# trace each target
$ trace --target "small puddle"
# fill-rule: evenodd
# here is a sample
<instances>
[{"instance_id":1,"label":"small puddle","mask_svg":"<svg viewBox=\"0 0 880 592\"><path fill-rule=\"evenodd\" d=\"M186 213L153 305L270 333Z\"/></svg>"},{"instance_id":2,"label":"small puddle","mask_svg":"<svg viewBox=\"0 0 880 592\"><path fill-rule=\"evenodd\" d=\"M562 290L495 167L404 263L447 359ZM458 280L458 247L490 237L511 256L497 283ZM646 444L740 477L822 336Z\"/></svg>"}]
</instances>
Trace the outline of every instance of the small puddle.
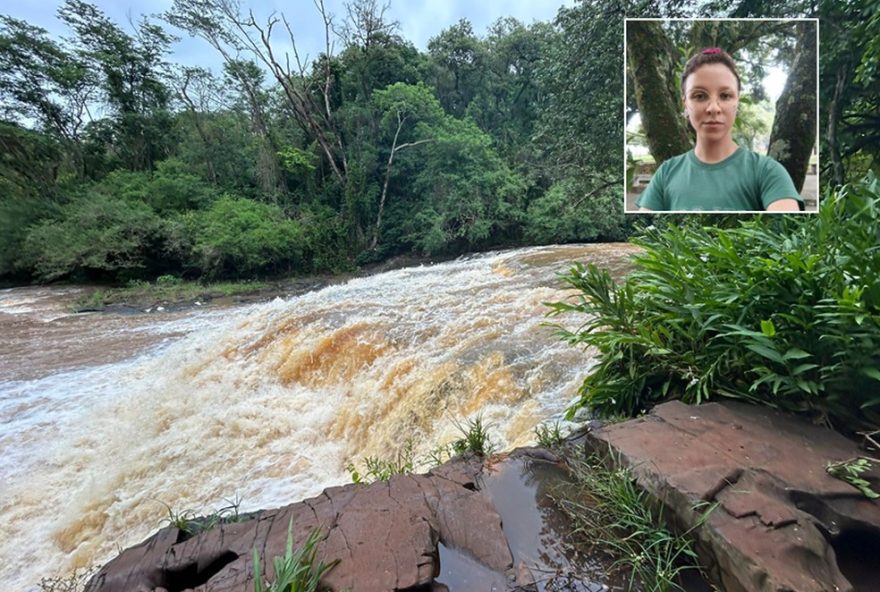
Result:
<instances>
[{"instance_id":1,"label":"small puddle","mask_svg":"<svg viewBox=\"0 0 880 592\"><path fill-rule=\"evenodd\" d=\"M549 494L549 489L569 482L566 471L558 464L544 460L523 456L505 460L483 474L479 489L490 498L502 519L502 528L507 538L514 561L514 571L520 585L533 583L539 592L547 591L594 592L621 588L624 583L609 576L611 559L600 557L579 557L576 562L570 559L563 542L570 529L568 518L558 509Z\"/></svg>"},{"instance_id":2,"label":"small puddle","mask_svg":"<svg viewBox=\"0 0 880 592\"><path fill-rule=\"evenodd\" d=\"M435 580L434 591L439 592L443 591L456 592L484 591L489 592L504 592L507 588L507 582L505 576L494 571L462 552L439 543L438 547L441 572Z\"/></svg>"}]
</instances>

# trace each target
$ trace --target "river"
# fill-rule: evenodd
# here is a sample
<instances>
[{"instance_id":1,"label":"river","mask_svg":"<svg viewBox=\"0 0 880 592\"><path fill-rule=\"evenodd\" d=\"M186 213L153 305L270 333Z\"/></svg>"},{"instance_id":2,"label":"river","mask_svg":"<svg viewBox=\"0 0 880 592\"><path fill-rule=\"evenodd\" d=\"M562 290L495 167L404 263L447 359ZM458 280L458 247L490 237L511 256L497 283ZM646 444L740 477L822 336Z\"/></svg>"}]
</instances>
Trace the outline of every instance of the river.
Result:
<instances>
[{"instance_id":1,"label":"river","mask_svg":"<svg viewBox=\"0 0 880 592\"><path fill-rule=\"evenodd\" d=\"M561 342L546 324L544 302L568 298L556 277L574 260L589 261L618 270L635 247L624 244L540 247L476 255L441 264L406 268L358 279L298 296L255 305L135 314L69 314L63 305L77 288L18 288L0 291L0 488L0 577L4 590L38 591L39 580L103 562L160 528L169 510L210 513L238 497L242 511L279 506L318 494L324 487L351 482L346 465L372 455L391 459L412 438L419 459L460 435L455 424L481 413L499 450L533 443L535 425L561 418L590 367L589 354ZM578 318L563 321L576 327Z\"/></svg>"}]
</instances>

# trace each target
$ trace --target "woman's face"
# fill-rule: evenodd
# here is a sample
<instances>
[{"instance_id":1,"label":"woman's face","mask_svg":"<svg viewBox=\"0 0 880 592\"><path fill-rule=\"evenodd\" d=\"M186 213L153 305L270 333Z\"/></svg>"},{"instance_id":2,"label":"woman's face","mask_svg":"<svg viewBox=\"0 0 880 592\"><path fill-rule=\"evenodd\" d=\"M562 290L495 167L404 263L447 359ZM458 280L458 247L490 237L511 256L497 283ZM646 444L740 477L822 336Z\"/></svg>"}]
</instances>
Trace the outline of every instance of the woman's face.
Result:
<instances>
[{"instance_id":1,"label":"woman's face","mask_svg":"<svg viewBox=\"0 0 880 592\"><path fill-rule=\"evenodd\" d=\"M702 65L687 77L684 102L688 118L697 133L698 141L719 141L729 137L735 120L738 103L738 83L735 75L728 67L720 63Z\"/></svg>"}]
</instances>

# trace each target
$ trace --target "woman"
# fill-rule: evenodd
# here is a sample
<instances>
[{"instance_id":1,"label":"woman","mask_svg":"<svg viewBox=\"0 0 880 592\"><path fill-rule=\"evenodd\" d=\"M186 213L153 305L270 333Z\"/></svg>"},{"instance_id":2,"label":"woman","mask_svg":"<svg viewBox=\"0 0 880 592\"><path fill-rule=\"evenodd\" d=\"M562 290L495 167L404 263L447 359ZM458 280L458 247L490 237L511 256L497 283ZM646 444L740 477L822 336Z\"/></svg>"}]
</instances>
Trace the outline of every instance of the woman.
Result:
<instances>
[{"instance_id":1,"label":"woman","mask_svg":"<svg viewBox=\"0 0 880 592\"><path fill-rule=\"evenodd\" d=\"M693 150L663 162L654 175L649 185L637 201L641 212L660 210L704 210L747 211L763 210L777 212L799 211L801 199L787 171L776 161L738 146L732 137L741 86L734 62L727 53L718 48L707 48L688 60L682 75L681 88L686 117L696 132L696 144Z\"/></svg>"}]
</instances>

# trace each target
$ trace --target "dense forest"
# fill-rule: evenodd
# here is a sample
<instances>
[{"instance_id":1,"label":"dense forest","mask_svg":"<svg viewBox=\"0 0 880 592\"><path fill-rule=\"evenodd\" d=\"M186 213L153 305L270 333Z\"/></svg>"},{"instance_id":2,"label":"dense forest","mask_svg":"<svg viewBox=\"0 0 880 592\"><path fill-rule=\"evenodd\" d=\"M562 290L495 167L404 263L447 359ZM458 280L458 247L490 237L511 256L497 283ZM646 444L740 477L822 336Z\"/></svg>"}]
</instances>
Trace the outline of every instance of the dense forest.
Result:
<instances>
[{"instance_id":1,"label":"dense forest","mask_svg":"<svg viewBox=\"0 0 880 592\"><path fill-rule=\"evenodd\" d=\"M792 2L782 11L774 2L743 0L730 6L711 2L582 0L571 8L561 8L552 22L523 23L503 17L480 35L466 19L435 34L424 53L408 42L377 0L352 0L345 14L330 15L319 1L308 19L325 34L325 52L310 61L300 54L286 17L279 13L260 21L231 0L176 0L166 13L123 28L84 0L65 0L57 12L70 31L61 39L9 15L0 18L0 279L9 282L76 280L124 282L166 275L203 279L238 278L339 270L401 254L451 255L498 246L625 238L628 224L623 214L623 29L625 16L820 17L820 147L824 180L838 184L873 167L880 147L877 56L880 42L880 1ZM178 65L168 61L177 36L197 36L223 58L222 72Z\"/></svg>"}]
</instances>

